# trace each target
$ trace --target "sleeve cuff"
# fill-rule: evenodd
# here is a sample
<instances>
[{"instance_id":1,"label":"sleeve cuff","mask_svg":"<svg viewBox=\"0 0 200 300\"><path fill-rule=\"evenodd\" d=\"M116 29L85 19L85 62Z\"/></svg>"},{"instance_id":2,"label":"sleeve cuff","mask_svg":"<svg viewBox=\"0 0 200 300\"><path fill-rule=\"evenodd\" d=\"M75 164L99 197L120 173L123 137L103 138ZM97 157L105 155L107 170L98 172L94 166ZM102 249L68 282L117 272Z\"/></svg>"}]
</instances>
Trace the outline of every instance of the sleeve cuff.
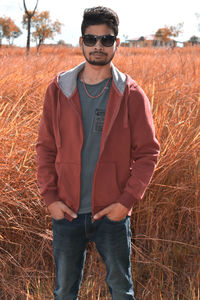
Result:
<instances>
[{"instance_id":1,"label":"sleeve cuff","mask_svg":"<svg viewBox=\"0 0 200 300\"><path fill-rule=\"evenodd\" d=\"M118 202L123 205L129 209L131 209L136 202L138 202L138 200L132 196L132 195L127 192L123 192L125 193L122 193L120 197L118 198L117 202Z\"/></svg>"},{"instance_id":2,"label":"sleeve cuff","mask_svg":"<svg viewBox=\"0 0 200 300\"><path fill-rule=\"evenodd\" d=\"M56 190L50 190L52 191L48 191L44 194L43 195L44 201L47 207L54 202L59 201L60 201L60 198L59 198Z\"/></svg>"}]
</instances>

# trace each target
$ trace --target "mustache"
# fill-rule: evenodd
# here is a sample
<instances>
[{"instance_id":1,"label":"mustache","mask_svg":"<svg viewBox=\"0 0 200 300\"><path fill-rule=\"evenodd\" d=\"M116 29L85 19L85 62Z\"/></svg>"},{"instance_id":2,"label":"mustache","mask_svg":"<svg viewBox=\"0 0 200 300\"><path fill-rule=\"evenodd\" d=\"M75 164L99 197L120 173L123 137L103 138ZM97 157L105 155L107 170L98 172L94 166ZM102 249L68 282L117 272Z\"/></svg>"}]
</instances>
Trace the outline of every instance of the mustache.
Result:
<instances>
[{"instance_id":1,"label":"mustache","mask_svg":"<svg viewBox=\"0 0 200 300\"><path fill-rule=\"evenodd\" d=\"M106 56L107 56L107 53L105 53L101 51L92 51L94 52L90 52L90 55L96 54L100 54Z\"/></svg>"}]
</instances>

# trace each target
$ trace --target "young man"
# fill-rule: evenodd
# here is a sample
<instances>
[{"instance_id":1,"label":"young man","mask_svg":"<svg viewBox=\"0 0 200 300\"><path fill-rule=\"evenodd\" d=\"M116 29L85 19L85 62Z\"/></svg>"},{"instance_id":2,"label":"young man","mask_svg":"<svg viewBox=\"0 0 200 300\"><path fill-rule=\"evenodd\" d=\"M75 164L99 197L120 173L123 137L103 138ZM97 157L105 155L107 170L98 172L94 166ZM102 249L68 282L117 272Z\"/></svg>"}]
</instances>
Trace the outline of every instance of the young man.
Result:
<instances>
[{"instance_id":1,"label":"young man","mask_svg":"<svg viewBox=\"0 0 200 300\"><path fill-rule=\"evenodd\" d=\"M155 136L152 116L148 99L140 87L127 75L120 72L111 62L120 43L118 36L118 18L115 12L105 7L97 7L85 10L82 25L82 35L80 39L80 46L86 61L73 69L58 75L48 88L46 93L36 149L38 157L38 181L41 193L52 217L53 227L53 250L56 267L56 278L57 284L54 294L56 300L77 300L84 266L86 247L87 242L94 241L107 269L106 281L113 300L120 300L135 299L131 271L131 240L130 217L134 204L142 198L153 174L159 151L159 146Z\"/></svg>"}]
</instances>

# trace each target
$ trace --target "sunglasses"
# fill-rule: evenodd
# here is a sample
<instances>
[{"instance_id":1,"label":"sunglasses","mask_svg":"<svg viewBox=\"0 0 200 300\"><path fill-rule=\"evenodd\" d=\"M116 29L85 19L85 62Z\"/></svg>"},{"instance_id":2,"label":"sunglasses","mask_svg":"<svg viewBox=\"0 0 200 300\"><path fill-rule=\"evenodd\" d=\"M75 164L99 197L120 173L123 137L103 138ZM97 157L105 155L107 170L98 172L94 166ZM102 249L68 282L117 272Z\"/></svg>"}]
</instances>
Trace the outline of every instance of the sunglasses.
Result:
<instances>
[{"instance_id":1,"label":"sunglasses","mask_svg":"<svg viewBox=\"0 0 200 300\"><path fill-rule=\"evenodd\" d=\"M93 47L92 46L96 45L97 41L100 40L102 45L106 47L110 47L113 46L113 45L116 40L116 36L112 35L104 35L100 36L89 34L87 34L82 36L84 44L89 47Z\"/></svg>"}]
</instances>

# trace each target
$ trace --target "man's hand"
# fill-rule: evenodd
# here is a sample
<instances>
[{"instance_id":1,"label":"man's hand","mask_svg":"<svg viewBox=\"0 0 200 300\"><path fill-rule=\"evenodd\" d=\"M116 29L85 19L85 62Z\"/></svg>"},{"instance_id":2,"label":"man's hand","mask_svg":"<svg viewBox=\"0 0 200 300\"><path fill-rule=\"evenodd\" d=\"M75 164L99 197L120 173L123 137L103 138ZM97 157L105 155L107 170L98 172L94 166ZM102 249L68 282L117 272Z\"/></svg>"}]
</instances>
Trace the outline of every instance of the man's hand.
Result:
<instances>
[{"instance_id":1,"label":"man's hand","mask_svg":"<svg viewBox=\"0 0 200 300\"><path fill-rule=\"evenodd\" d=\"M54 202L48 206L48 209L51 214L52 217L56 220L58 220L64 218L65 213L66 213L71 216L71 217L76 218L77 216L68 206L61 201L57 201L55 202Z\"/></svg>"},{"instance_id":2,"label":"man's hand","mask_svg":"<svg viewBox=\"0 0 200 300\"><path fill-rule=\"evenodd\" d=\"M105 215L110 219L114 221L119 221L123 219L127 216L129 209L127 208L123 205L119 203L114 203L110 205L96 214L94 217L95 220L99 219Z\"/></svg>"}]
</instances>

